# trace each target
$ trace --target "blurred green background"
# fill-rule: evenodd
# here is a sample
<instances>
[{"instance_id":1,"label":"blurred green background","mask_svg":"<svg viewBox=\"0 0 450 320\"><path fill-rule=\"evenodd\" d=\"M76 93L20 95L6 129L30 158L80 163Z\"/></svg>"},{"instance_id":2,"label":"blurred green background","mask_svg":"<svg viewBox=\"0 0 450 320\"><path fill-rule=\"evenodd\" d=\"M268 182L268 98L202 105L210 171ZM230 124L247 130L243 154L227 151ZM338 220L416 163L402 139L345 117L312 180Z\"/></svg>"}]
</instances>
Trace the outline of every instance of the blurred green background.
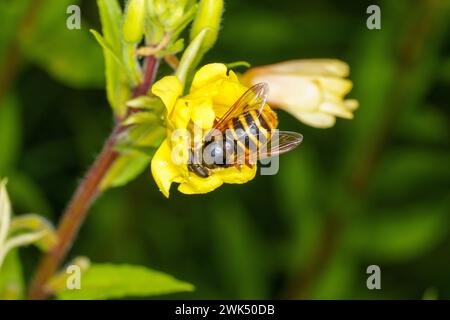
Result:
<instances>
[{"instance_id":1,"label":"blurred green background","mask_svg":"<svg viewBox=\"0 0 450 320\"><path fill-rule=\"evenodd\" d=\"M450 160L449 145L450 57L450 1L347 1L227 0L221 33L216 46L205 58L205 62L229 62L245 60L256 66L296 58L338 58L349 62L354 89L349 96L361 102L353 121L339 120L334 128L326 130L309 128L286 114L280 114L281 129L302 132L305 138L301 147L281 158L279 175L258 177L246 185L225 185L215 192L202 196L186 196L173 190L169 201L162 196L148 171L126 187L110 190L98 199L82 229L70 256L86 255L93 261L140 264L169 273L196 286L196 292L167 296L163 298L227 298L376 299L421 298L425 295L450 299ZM113 121L104 90L104 69L101 49L89 32L89 28L100 29L96 2L91 0L1 0L0 8L0 175L9 177L9 192L16 212L37 212L56 222L66 203L112 128ZM67 5L80 3L83 29L70 31L65 26ZM366 9L371 3L381 6L382 30L368 30ZM39 256L36 248L20 250L26 276L30 278ZM381 290L368 290L366 268L373 263L381 268ZM164 75L169 69L163 66L159 74Z\"/></svg>"}]
</instances>

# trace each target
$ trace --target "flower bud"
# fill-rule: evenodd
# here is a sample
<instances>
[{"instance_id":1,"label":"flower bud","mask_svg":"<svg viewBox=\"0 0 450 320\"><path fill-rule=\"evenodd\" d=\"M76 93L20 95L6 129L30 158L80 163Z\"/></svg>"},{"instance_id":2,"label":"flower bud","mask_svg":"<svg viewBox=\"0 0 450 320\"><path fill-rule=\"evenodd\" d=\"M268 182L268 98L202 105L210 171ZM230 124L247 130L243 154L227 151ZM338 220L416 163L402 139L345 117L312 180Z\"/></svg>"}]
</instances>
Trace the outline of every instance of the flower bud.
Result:
<instances>
[{"instance_id":1,"label":"flower bud","mask_svg":"<svg viewBox=\"0 0 450 320\"><path fill-rule=\"evenodd\" d=\"M124 18L122 29L123 39L128 43L136 43L140 42L144 33L145 9L145 0L129 0L127 6Z\"/></svg>"},{"instance_id":2,"label":"flower bud","mask_svg":"<svg viewBox=\"0 0 450 320\"><path fill-rule=\"evenodd\" d=\"M202 43L201 51L204 52L208 51L215 43L217 39L220 27L221 18L223 9L223 0L201 0L199 6L197 14L192 26L190 37L191 41L196 38L199 33L206 28L208 31Z\"/></svg>"},{"instance_id":3,"label":"flower bud","mask_svg":"<svg viewBox=\"0 0 450 320\"><path fill-rule=\"evenodd\" d=\"M182 32L192 19L195 13L196 13L197 5L193 4L193 0L147 0L147 9L148 20L146 26L146 35L147 43L153 45L160 43L160 42L165 35L169 34L175 42L180 32Z\"/></svg>"},{"instance_id":4,"label":"flower bud","mask_svg":"<svg viewBox=\"0 0 450 320\"><path fill-rule=\"evenodd\" d=\"M150 18L159 25L163 27L164 31L169 32L173 31L172 29L180 23L188 9L187 4L187 0L173 0L169 1L165 0L148 0L147 5L147 10Z\"/></svg>"}]
</instances>

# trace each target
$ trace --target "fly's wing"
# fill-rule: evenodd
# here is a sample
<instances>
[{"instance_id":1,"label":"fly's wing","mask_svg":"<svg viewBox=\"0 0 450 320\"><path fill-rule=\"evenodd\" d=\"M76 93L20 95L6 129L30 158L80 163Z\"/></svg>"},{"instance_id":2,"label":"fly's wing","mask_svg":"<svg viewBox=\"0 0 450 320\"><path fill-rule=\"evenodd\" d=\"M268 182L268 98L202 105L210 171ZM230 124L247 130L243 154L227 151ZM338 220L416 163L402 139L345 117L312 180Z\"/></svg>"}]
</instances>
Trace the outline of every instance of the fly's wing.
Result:
<instances>
[{"instance_id":1,"label":"fly's wing","mask_svg":"<svg viewBox=\"0 0 450 320\"><path fill-rule=\"evenodd\" d=\"M279 131L278 133L272 134L270 140L265 143L250 155L250 159L255 162L258 160L266 159L274 156L278 156L282 154L286 153L296 148L303 140L303 136L299 133L287 131Z\"/></svg>"},{"instance_id":2,"label":"fly's wing","mask_svg":"<svg viewBox=\"0 0 450 320\"><path fill-rule=\"evenodd\" d=\"M223 116L213 127L211 131L218 130L224 132L228 123L231 119L244 113L251 110L258 110L258 117L261 112L266 102L268 94L268 85L265 83L258 83L246 91L230 108Z\"/></svg>"}]
</instances>

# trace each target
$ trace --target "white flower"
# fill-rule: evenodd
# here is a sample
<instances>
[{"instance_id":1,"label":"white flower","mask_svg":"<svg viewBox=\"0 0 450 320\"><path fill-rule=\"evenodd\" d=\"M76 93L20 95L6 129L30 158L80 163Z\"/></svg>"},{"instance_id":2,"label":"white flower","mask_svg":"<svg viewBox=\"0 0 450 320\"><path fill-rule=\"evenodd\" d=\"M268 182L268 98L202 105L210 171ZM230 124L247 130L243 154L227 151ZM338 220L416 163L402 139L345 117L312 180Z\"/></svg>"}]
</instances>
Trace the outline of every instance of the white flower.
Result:
<instances>
[{"instance_id":1,"label":"white flower","mask_svg":"<svg viewBox=\"0 0 450 320\"><path fill-rule=\"evenodd\" d=\"M304 123L317 128L328 128L334 125L337 117L352 119L354 110L358 107L358 101L353 99L344 99L345 95L349 93L352 87L352 82L346 78L349 74L349 66L340 60L328 59L314 59L312 60L295 60L283 62L276 64L252 68L242 75L242 81L249 86L262 82L268 83L270 90L268 101L270 105L280 108L288 112Z\"/></svg>"}]
</instances>

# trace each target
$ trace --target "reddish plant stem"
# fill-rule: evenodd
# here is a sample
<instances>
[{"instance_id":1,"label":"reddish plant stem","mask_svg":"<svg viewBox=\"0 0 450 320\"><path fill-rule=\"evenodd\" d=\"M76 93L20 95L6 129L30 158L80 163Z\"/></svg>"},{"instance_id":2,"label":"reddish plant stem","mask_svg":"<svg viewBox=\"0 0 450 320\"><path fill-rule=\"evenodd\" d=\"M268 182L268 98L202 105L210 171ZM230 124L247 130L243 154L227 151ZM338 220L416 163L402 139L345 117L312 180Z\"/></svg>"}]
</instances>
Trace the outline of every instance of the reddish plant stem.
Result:
<instances>
[{"instance_id":1,"label":"reddish plant stem","mask_svg":"<svg viewBox=\"0 0 450 320\"><path fill-rule=\"evenodd\" d=\"M78 231L86 216L91 205L99 193L99 185L118 155L114 150L113 147L115 141L116 133L114 132L107 141L103 149L79 186L62 217L57 230L58 243L44 257L40 263L33 281L30 287L29 296L30 299L45 299L50 293L45 286L47 282L56 271L70 249Z\"/></svg>"},{"instance_id":2,"label":"reddish plant stem","mask_svg":"<svg viewBox=\"0 0 450 320\"><path fill-rule=\"evenodd\" d=\"M118 124L114 129L94 163L87 173L84 179L77 189L67 208L63 214L57 229L58 243L42 259L38 267L34 278L30 286L28 299L39 300L47 298L51 293L46 287L46 283L55 273L66 256L71 247L80 227L84 221L89 211L90 206L101 192L99 188L101 181L111 167L118 156L118 154L114 149L115 142L122 129ZM155 78L159 62L154 56L148 56L145 62L145 68L142 83L134 89L133 97L146 95Z\"/></svg>"},{"instance_id":3,"label":"reddish plant stem","mask_svg":"<svg viewBox=\"0 0 450 320\"><path fill-rule=\"evenodd\" d=\"M143 96L143 95L147 95L149 89L151 85L154 81L156 77L156 72L158 68L159 64L159 60L152 56L148 56L145 62L143 78L141 84L136 87L134 93L134 97Z\"/></svg>"}]
</instances>

